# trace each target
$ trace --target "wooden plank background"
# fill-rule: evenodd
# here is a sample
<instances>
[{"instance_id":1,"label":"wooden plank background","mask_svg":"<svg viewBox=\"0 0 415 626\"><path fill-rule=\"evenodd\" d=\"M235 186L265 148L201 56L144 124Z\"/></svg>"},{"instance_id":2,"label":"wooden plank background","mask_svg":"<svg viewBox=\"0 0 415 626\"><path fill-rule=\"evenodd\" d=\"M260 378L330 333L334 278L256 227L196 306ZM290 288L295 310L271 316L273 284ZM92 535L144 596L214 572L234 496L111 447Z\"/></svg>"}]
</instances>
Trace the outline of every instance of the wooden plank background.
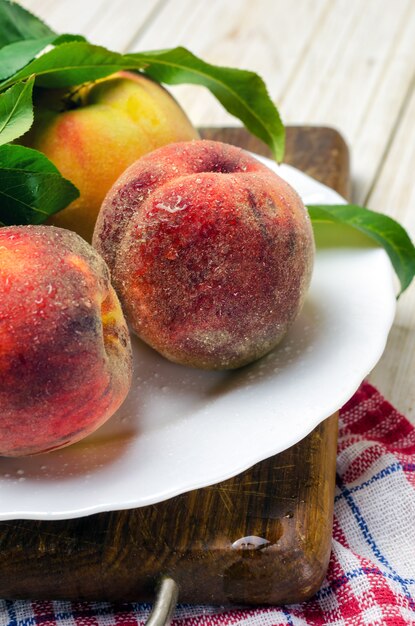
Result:
<instances>
[{"instance_id":1,"label":"wooden plank background","mask_svg":"<svg viewBox=\"0 0 415 626\"><path fill-rule=\"evenodd\" d=\"M341 132L349 145L352 156L352 200L397 218L415 238L415 53L415 4L413 0L301 0L173 0L70 0L21 0L23 4L43 18L58 31L83 33L93 42L118 50L148 50L183 45L210 62L255 70L263 77L286 123L332 125ZM392 403L415 423L415 285L400 298L395 322L383 357L369 378ZM237 124L203 88L180 86L172 90L196 125L222 125Z\"/></svg>"}]
</instances>

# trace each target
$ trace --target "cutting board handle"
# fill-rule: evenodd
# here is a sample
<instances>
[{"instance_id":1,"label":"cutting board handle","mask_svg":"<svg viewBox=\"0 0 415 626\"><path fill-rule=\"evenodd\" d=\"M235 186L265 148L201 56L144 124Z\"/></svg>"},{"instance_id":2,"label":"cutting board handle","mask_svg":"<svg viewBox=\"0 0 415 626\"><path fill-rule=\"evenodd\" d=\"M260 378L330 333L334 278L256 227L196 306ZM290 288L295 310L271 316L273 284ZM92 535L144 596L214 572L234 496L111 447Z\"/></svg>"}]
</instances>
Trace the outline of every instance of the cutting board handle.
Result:
<instances>
[{"instance_id":1,"label":"cutting board handle","mask_svg":"<svg viewBox=\"0 0 415 626\"><path fill-rule=\"evenodd\" d=\"M156 599L153 606L153 610L144 626L166 626L170 623L172 615L177 603L179 588L175 581L169 577L162 577L157 593Z\"/></svg>"}]
</instances>

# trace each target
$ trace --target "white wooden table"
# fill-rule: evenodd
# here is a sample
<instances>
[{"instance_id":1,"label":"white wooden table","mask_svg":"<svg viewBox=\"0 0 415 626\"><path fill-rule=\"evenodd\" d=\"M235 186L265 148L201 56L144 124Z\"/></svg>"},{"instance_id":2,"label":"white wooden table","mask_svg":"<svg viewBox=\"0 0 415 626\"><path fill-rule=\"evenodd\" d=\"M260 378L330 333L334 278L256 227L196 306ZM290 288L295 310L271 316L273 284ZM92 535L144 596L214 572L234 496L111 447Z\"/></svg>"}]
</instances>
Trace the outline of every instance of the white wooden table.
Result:
<instances>
[{"instance_id":1,"label":"white wooden table","mask_svg":"<svg viewBox=\"0 0 415 626\"><path fill-rule=\"evenodd\" d=\"M415 0L242 0L67 0L21 0L22 4L40 16L56 31L82 33L91 41L121 51L140 51L184 45L209 62L254 70L264 78L285 123L328 125L336 127L348 142L352 157L353 201L396 217L415 238ZM370 380L401 411L415 423L415 284L399 300L396 319L383 357L370 376ZM208 92L199 87L181 86L171 90L184 107L195 125L234 125L239 123L224 111Z\"/></svg>"}]
</instances>

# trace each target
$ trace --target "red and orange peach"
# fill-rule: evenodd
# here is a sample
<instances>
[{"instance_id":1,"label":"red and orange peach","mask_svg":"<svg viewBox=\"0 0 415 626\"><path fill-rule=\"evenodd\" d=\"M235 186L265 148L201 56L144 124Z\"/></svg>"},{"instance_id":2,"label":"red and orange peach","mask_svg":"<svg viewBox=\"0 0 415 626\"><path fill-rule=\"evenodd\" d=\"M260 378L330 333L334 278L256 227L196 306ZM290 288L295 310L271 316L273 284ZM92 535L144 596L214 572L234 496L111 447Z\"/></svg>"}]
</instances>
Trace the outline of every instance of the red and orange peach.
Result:
<instances>
[{"instance_id":1,"label":"red and orange peach","mask_svg":"<svg viewBox=\"0 0 415 626\"><path fill-rule=\"evenodd\" d=\"M25 145L40 150L51 160L64 176L73 182L80 191L80 197L50 219L50 223L75 231L90 242L98 211L107 192L118 177L127 167L144 154L168 143L197 138L198 134L182 109L169 93L159 84L142 75L129 72L120 72L107 78L66 91L58 90L44 90L43 94L36 93L35 121L30 132L21 140Z\"/></svg>"},{"instance_id":2,"label":"red and orange peach","mask_svg":"<svg viewBox=\"0 0 415 626\"><path fill-rule=\"evenodd\" d=\"M129 336L118 299L110 283L108 268L95 250L75 233L50 226L12 226L0 228L0 456L16 456L38 453L65 446L86 436L110 417L124 400L131 382L131 349Z\"/></svg>"},{"instance_id":3,"label":"red and orange peach","mask_svg":"<svg viewBox=\"0 0 415 626\"><path fill-rule=\"evenodd\" d=\"M131 328L146 342L172 361L201 368L224 369L240 367L266 354L281 340L301 309L309 284L313 265L314 243L309 217L299 196L286 182L253 157L238 148L218 142L194 141L165 146L141 158L121 176L105 198L97 223L93 242L110 267L112 278Z\"/></svg>"}]
</instances>

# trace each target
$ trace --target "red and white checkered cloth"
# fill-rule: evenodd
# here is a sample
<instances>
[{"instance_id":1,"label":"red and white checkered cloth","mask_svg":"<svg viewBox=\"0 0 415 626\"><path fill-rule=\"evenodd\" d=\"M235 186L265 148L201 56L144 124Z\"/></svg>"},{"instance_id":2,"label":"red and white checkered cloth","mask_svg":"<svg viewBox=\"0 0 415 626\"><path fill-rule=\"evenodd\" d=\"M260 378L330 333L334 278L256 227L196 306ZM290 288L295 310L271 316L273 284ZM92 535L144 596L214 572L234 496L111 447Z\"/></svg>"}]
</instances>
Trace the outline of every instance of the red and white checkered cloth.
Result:
<instances>
[{"instance_id":1,"label":"red and white checkered cloth","mask_svg":"<svg viewBox=\"0 0 415 626\"><path fill-rule=\"evenodd\" d=\"M217 607L180 605L176 610L172 626L213 626L228 625L249 626L316 625L339 626L398 626L415 625L415 428L387 402L371 385L365 383L341 411L338 451L334 528L331 559L326 578L319 592L309 601L292 606L251 608L220 611ZM135 626L143 624L148 617L151 606L134 603L117 604L92 602L4 601L0 602L0 626Z\"/></svg>"}]
</instances>

